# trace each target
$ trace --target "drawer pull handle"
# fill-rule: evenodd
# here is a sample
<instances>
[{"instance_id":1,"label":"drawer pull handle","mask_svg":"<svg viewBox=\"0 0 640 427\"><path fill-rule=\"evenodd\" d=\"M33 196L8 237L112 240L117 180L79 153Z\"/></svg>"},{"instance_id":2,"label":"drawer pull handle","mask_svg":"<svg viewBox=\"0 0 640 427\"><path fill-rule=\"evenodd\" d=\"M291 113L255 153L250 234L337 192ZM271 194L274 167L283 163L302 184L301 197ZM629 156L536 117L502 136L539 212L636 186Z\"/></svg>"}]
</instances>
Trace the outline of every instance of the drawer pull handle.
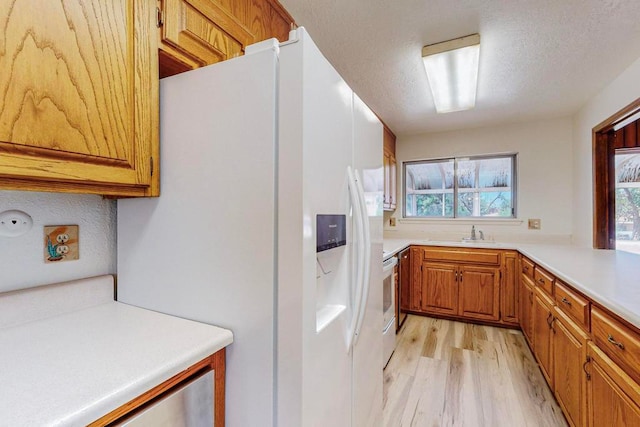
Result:
<instances>
[{"instance_id":1,"label":"drawer pull handle","mask_svg":"<svg viewBox=\"0 0 640 427\"><path fill-rule=\"evenodd\" d=\"M546 283L544 282L546 281L542 278L541 278L537 280L539 281L538 282L542 284Z\"/></svg>"},{"instance_id":2,"label":"drawer pull handle","mask_svg":"<svg viewBox=\"0 0 640 427\"><path fill-rule=\"evenodd\" d=\"M529 270L529 266L524 266L524 271L528 271Z\"/></svg>"},{"instance_id":3,"label":"drawer pull handle","mask_svg":"<svg viewBox=\"0 0 640 427\"><path fill-rule=\"evenodd\" d=\"M552 329L553 315L554 314L550 313L549 314L547 318L547 322L549 329Z\"/></svg>"},{"instance_id":4,"label":"drawer pull handle","mask_svg":"<svg viewBox=\"0 0 640 427\"><path fill-rule=\"evenodd\" d=\"M608 342L616 346L622 350L626 349L625 348L624 344L615 340L613 336L609 334L608 337Z\"/></svg>"},{"instance_id":5,"label":"drawer pull handle","mask_svg":"<svg viewBox=\"0 0 640 427\"><path fill-rule=\"evenodd\" d=\"M570 301L565 297L563 297L561 301L561 302L570 306L571 306L571 301Z\"/></svg>"}]
</instances>

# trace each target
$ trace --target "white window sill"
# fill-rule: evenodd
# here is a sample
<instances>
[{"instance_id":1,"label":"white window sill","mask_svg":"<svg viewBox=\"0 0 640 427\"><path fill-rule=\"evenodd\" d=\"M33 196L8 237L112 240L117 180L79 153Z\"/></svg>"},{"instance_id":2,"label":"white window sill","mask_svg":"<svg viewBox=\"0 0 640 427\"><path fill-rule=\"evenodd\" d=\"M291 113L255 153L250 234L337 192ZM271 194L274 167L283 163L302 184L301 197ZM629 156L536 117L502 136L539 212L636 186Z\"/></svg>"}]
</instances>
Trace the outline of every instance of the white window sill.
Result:
<instances>
[{"instance_id":1,"label":"white window sill","mask_svg":"<svg viewBox=\"0 0 640 427\"><path fill-rule=\"evenodd\" d=\"M446 224L469 225L483 224L509 226L519 226L523 224L524 220L516 218L486 218L476 217L474 218L399 218L398 222L406 224Z\"/></svg>"}]
</instances>

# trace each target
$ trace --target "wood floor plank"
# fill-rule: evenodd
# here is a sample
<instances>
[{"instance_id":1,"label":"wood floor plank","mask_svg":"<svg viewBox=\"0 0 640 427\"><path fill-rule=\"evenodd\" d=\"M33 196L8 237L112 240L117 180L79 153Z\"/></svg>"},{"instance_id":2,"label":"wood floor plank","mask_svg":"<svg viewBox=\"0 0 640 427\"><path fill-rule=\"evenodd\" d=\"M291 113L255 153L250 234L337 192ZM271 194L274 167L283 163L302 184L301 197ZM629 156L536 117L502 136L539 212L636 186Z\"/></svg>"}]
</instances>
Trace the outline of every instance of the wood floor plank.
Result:
<instances>
[{"instance_id":1,"label":"wood floor plank","mask_svg":"<svg viewBox=\"0 0 640 427\"><path fill-rule=\"evenodd\" d=\"M398 338L398 347L385 371L384 427L407 426L443 427L447 426L493 427L536 426L563 427L567 424L520 331L410 315L405 327Z\"/></svg>"},{"instance_id":2,"label":"wood floor plank","mask_svg":"<svg viewBox=\"0 0 640 427\"><path fill-rule=\"evenodd\" d=\"M438 426L443 417L444 403L444 393L437 392L445 387L448 369L448 362L443 360L420 357L416 373L409 396L407 398L403 415L399 424L384 424L387 426L401 426L405 427L414 426Z\"/></svg>"},{"instance_id":3,"label":"wood floor plank","mask_svg":"<svg viewBox=\"0 0 640 427\"><path fill-rule=\"evenodd\" d=\"M383 413L384 421L384 426L397 426L401 425L401 420L409 399L414 380L414 377L398 372L385 372L384 381L383 404L385 409Z\"/></svg>"}]
</instances>

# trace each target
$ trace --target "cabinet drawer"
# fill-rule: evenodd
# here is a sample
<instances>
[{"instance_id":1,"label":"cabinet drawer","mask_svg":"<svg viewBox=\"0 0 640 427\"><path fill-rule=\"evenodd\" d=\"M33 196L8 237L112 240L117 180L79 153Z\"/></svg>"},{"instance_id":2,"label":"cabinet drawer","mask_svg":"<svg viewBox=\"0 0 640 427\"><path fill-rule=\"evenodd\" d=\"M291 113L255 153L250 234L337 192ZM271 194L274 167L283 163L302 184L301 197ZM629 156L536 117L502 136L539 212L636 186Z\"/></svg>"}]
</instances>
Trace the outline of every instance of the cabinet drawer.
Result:
<instances>
[{"instance_id":1,"label":"cabinet drawer","mask_svg":"<svg viewBox=\"0 0 640 427\"><path fill-rule=\"evenodd\" d=\"M423 259L426 261L437 261L460 262L475 264L500 265L501 255L499 251L483 250L472 249L474 250L443 248L436 247L432 248L423 248Z\"/></svg>"},{"instance_id":2,"label":"cabinet drawer","mask_svg":"<svg viewBox=\"0 0 640 427\"><path fill-rule=\"evenodd\" d=\"M556 280L554 293L557 306L565 313L567 314L581 326L589 332L589 301L579 295L562 282Z\"/></svg>"},{"instance_id":3,"label":"cabinet drawer","mask_svg":"<svg viewBox=\"0 0 640 427\"><path fill-rule=\"evenodd\" d=\"M552 296L553 294L554 276L553 276L538 266L536 266L534 270L534 280L537 286L543 289L548 295Z\"/></svg>"},{"instance_id":4,"label":"cabinet drawer","mask_svg":"<svg viewBox=\"0 0 640 427\"><path fill-rule=\"evenodd\" d=\"M595 307L591 307L591 312L592 334L594 340L600 349L601 349L625 371L637 381L640 381L640 337L638 333L615 319L605 312Z\"/></svg>"},{"instance_id":5,"label":"cabinet drawer","mask_svg":"<svg viewBox=\"0 0 640 427\"><path fill-rule=\"evenodd\" d=\"M534 278L534 263L528 259L524 257L522 257L521 262L522 269L522 273L524 274L533 280Z\"/></svg>"}]
</instances>

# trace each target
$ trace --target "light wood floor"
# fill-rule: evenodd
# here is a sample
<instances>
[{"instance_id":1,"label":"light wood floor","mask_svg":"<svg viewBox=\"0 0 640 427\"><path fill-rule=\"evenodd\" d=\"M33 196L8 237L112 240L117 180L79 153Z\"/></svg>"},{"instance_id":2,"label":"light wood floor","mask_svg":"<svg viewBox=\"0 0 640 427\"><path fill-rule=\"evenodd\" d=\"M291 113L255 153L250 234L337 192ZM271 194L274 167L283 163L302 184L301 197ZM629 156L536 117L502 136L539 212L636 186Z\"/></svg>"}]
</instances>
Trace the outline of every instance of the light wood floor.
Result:
<instances>
[{"instance_id":1,"label":"light wood floor","mask_svg":"<svg viewBox=\"0 0 640 427\"><path fill-rule=\"evenodd\" d=\"M398 338L396 350L384 372L384 427L409 426L441 427L448 426L484 427L567 426L566 422L531 353L521 332L516 330L476 325L418 316L409 316Z\"/></svg>"}]
</instances>

